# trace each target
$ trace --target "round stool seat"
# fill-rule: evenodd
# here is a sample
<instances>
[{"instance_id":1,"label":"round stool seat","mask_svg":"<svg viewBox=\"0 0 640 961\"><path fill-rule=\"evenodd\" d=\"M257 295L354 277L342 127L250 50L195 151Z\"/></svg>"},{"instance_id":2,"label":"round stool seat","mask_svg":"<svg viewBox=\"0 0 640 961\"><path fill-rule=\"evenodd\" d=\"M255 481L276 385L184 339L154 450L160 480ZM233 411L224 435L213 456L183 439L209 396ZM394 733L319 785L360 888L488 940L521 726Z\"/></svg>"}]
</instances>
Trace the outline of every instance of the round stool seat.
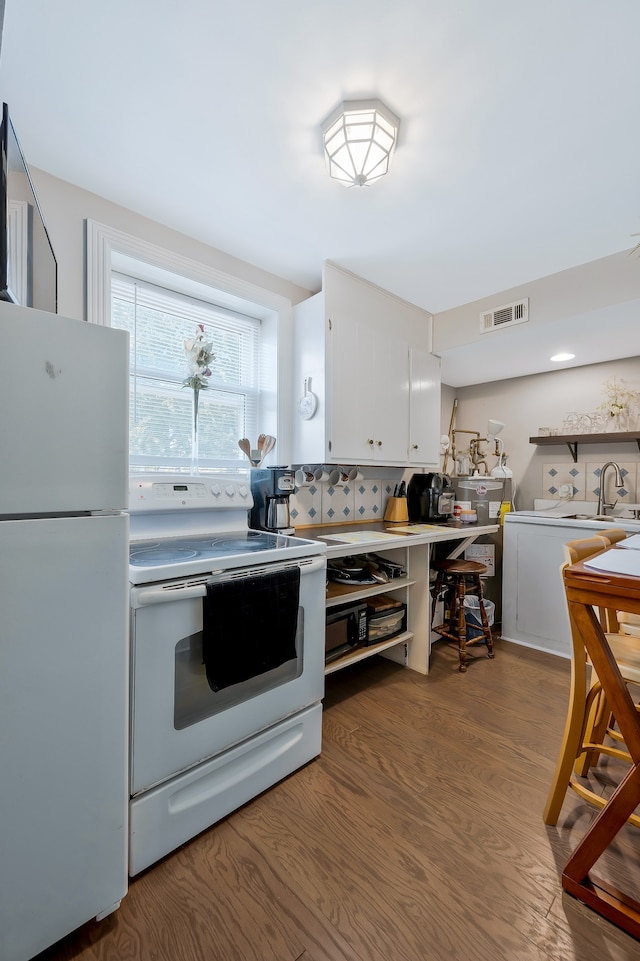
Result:
<instances>
[{"instance_id":1,"label":"round stool seat","mask_svg":"<svg viewBox=\"0 0 640 961\"><path fill-rule=\"evenodd\" d=\"M487 566L479 562L460 559L445 559L438 561L433 561L431 565L433 569L444 573L455 574L470 574L479 575L487 572Z\"/></svg>"}]
</instances>

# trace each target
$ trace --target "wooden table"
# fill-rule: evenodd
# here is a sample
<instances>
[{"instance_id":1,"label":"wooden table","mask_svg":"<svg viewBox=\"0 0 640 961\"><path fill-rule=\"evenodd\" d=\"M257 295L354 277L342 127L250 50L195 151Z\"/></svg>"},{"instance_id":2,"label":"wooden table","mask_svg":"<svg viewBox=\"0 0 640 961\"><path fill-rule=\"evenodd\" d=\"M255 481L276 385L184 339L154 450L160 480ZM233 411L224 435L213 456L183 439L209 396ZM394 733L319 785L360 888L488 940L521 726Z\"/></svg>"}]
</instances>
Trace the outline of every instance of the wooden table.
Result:
<instances>
[{"instance_id":1,"label":"wooden table","mask_svg":"<svg viewBox=\"0 0 640 961\"><path fill-rule=\"evenodd\" d=\"M571 614L580 633L632 758L630 769L567 862L562 875L562 886L569 893L640 940L640 903L611 884L590 875L590 870L623 826L640 801L640 717L611 652L594 608L612 609L640 614L640 577L611 573L599 573L586 567L583 560L564 569L565 590Z\"/></svg>"}]
</instances>

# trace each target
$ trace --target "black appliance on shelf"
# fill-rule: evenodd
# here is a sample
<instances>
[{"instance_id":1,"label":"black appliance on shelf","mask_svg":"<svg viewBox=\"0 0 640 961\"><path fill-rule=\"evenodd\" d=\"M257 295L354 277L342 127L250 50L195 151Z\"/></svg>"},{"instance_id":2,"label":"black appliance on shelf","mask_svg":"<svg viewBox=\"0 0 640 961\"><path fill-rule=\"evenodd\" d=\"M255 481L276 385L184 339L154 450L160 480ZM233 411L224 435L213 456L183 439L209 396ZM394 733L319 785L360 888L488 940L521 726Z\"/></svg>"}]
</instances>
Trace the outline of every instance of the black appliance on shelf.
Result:
<instances>
[{"instance_id":1,"label":"black appliance on shelf","mask_svg":"<svg viewBox=\"0 0 640 961\"><path fill-rule=\"evenodd\" d=\"M347 653L353 649L367 644L368 636L367 604L363 602L353 602L329 609L326 614L325 651L325 663L329 663Z\"/></svg>"},{"instance_id":2,"label":"black appliance on shelf","mask_svg":"<svg viewBox=\"0 0 640 961\"><path fill-rule=\"evenodd\" d=\"M449 475L442 473L426 473L424 474L414 474L409 482L407 489L407 503L409 522L445 522L452 518L455 496L455 491Z\"/></svg>"}]
</instances>

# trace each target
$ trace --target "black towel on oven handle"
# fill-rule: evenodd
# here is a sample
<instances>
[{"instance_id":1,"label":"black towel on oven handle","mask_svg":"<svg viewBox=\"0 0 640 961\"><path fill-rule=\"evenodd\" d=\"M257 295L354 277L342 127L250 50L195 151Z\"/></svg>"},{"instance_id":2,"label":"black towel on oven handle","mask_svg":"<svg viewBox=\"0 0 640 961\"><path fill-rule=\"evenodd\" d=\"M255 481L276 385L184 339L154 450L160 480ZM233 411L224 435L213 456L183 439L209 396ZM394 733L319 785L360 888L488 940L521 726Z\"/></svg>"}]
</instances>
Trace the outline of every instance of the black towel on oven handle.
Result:
<instances>
[{"instance_id":1,"label":"black towel on oven handle","mask_svg":"<svg viewBox=\"0 0 640 961\"><path fill-rule=\"evenodd\" d=\"M258 574L207 584L207 594L203 601L203 661L209 686L214 692L265 673L296 657L296 638L299 602L300 568L296 565L271 573Z\"/></svg>"}]
</instances>

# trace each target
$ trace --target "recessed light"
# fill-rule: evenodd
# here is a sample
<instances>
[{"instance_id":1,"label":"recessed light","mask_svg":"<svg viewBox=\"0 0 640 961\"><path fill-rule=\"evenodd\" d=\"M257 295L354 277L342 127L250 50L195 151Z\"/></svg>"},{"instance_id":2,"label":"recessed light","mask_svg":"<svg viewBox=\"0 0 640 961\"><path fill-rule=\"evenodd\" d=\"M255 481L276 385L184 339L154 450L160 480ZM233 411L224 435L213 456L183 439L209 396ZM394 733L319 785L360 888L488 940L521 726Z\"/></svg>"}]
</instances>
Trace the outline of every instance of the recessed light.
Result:
<instances>
[{"instance_id":1,"label":"recessed light","mask_svg":"<svg viewBox=\"0 0 640 961\"><path fill-rule=\"evenodd\" d=\"M563 362L571 360L575 358L575 354L571 353L559 353L554 355L550 358L551 362Z\"/></svg>"}]
</instances>

